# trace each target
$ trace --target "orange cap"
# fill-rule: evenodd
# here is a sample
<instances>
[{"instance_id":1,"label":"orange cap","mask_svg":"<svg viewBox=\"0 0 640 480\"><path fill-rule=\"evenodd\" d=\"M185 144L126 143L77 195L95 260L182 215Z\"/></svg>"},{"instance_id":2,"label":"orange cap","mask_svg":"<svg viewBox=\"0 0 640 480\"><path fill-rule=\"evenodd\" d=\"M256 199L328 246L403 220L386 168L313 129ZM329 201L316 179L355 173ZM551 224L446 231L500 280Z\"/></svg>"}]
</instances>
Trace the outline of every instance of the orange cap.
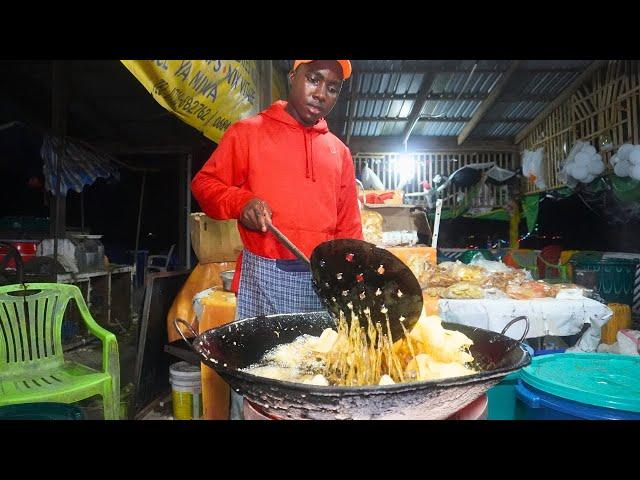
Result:
<instances>
[{"instance_id":1,"label":"orange cap","mask_svg":"<svg viewBox=\"0 0 640 480\"><path fill-rule=\"evenodd\" d=\"M349 60L336 60L340 65L342 69L343 73L343 78L344 80L348 79L351 75L352 69L351 64ZM296 70L300 64L312 62L316 60L295 60L293 69Z\"/></svg>"}]
</instances>

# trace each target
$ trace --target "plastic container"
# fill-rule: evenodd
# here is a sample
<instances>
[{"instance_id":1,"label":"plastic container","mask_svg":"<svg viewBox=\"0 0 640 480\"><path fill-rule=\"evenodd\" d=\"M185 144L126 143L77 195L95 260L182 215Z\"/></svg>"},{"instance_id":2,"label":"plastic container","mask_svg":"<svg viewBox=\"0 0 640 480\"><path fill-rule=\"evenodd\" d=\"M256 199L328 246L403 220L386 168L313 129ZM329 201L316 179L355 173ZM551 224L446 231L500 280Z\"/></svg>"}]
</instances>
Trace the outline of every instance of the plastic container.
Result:
<instances>
[{"instance_id":1,"label":"plastic container","mask_svg":"<svg viewBox=\"0 0 640 480\"><path fill-rule=\"evenodd\" d=\"M37 246L38 242L36 241L30 241L22 240L24 241L17 240L19 241L9 241L17 250L22 258L23 264L27 263L36 257ZM3 260L5 256L9 253L9 249L5 246L0 246L0 260ZM14 259L10 259L7 263L7 268L16 268L15 261Z\"/></svg>"},{"instance_id":2,"label":"plastic container","mask_svg":"<svg viewBox=\"0 0 640 480\"><path fill-rule=\"evenodd\" d=\"M0 407L0 420L83 420L86 418L82 410L77 406L69 404L50 402L39 402L37 403L29 403L8 405Z\"/></svg>"},{"instance_id":3,"label":"plastic container","mask_svg":"<svg viewBox=\"0 0 640 480\"><path fill-rule=\"evenodd\" d=\"M519 371L516 371L503 378L502 381L487 391L488 403L488 411L487 420L517 420L523 418L522 407L517 401L515 390L519 377ZM533 358L534 353L534 349L526 344L522 344Z\"/></svg>"},{"instance_id":4,"label":"plastic container","mask_svg":"<svg viewBox=\"0 0 640 480\"><path fill-rule=\"evenodd\" d=\"M632 324L631 308L629 305L616 303L611 303L607 305L613 310L613 315L605 325L601 328L601 343L611 345L617 342L617 334L619 330L627 329L631 328Z\"/></svg>"},{"instance_id":5,"label":"plastic container","mask_svg":"<svg viewBox=\"0 0 640 480\"><path fill-rule=\"evenodd\" d=\"M208 289L201 292L194 297L194 310L198 319L200 333L233 321L235 317L236 307L236 297L233 293L223 291L219 289ZM213 369L205 367L202 372L203 410L203 417L207 420L228 420L230 413L230 386Z\"/></svg>"},{"instance_id":6,"label":"plastic container","mask_svg":"<svg viewBox=\"0 0 640 480\"><path fill-rule=\"evenodd\" d=\"M518 409L521 420L640 420L640 413L593 406L569 400L542 392L518 380L515 389L516 396L522 407Z\"/></svg>"},{"instance_id":7,"label":"plastic container","mask_svg":"<svg viewBox=\"0 0 640 480\"><path fill-rule=\"evenodd\" d=\"M172 394L173 416L175 420L194 420L202 418L203 407L201 388L201 377L200 368L183 361L174 364L170 366L170 381L172 388Z\"/></svg>"},{"instance_id":8,"label":"plastic container","mask_svg":"<svg viewBox=\"0 0 640 480\"><path fill-rule=\"evenodd\" d=\"M230 292L233 280L235 274L235 270L226 270L222 272L221 271L220 275L224 291Z\"/></svg>"},{"instance_id":9,"label":"plastic container","mask_svg":"<svg viewBox=\"0 0 640 480\"><path fill-rule=\"evenodd\" d=\"M533 356L541 356L545 355L556 354L565 352L566 349L546 349L534 350L534 352Z\"/></svg>"},{"instance_id":10,"label":"plastic container","mask_svg":"<svg viewBox=\"0 0 640 480\"><path fill-rule=\"evenodd\" d=\"M595 291L608 303L620 303L632 306L633 302L635 277L638 264L638 260L611 258L596 260L582 260L577 253L570 262L573 266L573 281L576 282L576 277L580 271L596 272L596 280Z\"/></svg>"},{"instance_id":11,"label":"plastic container","mask_svg":"<svg viewBox=\"0 0 640 480\"><path fill-rule=\"evenodd\" d=\"M516 386L516 396L525 408L524 419L640 419L640 357L599 353L563 353L535 357L530 365L520 371L520 377Z\"/></svg>"},{"instance_id":12,"label":"plastic container","mask_svg":"<svg viewBox=\"0 0 640 480\"><path fill-rule=\"evenodd\" d=\"M488 403L488 420L515 420L520 418L515 392L515 388L519 378L519 372L514 372L506 377L499 383L487 391Z\"/></svg>"},{"instance_id":13,"label":"plastic container","mask_svg":"<svg viewBox=\"0 0 640 480\"><path fill-rule=\"evenodd\" d=\"M91 238L78 238L73 242L76 244L75 257L79 272L93 272L105 270L104 257L104 246L98 241Z\"/></svg>"},{"instance_id":14,"label":"plastic container","mask_svg":"<svg viewBox=\"0 0 640 480\"><path fill-rule=\"evenodd\" d=\"M599 262L603 256L603 252L593 251L576 251L570 258L571 263L594 262Z\"/></svg>"}]
</instances>

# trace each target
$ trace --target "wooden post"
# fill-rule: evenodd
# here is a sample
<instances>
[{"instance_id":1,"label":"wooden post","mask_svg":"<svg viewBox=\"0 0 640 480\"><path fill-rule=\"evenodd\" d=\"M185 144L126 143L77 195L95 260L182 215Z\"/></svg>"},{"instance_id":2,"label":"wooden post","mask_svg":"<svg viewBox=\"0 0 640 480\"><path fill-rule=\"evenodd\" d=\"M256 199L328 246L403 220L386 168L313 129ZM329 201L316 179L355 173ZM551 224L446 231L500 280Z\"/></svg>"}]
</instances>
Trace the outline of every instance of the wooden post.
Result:
<instances>
[{"instance_id":1,"label":"wooden post","mask_svg":"<svg viewBox=\"0 0 640 480\"><path fill-rule=\"evenodd\" d=\"M271 60L258 60L259 88L260 96L259 94L260 102L259 104L260 110L264 110L270 106L272 102L272 79L273 69Z\"/></svg>"},{"instance_id":2,"label":"wooden post","mask_svg":"<svg viewBox=\"0 0 640 480\"><path fill-rule=\"evenodd\" d=\"M512 205L513 207L510 220L509 233L510 241L509 239L510 249L519 249L519 226L521 218L520 213L520 206L518 200L513 200Z\"/></svg>"},{"instance_id":3,"label":"wooden post","mask_svg":"<svg viewBox=\"0 0 640 480\"><path fill-rule=\"evenodd\" d=\"M57 262L58 254L58 238L65 236L66 213L66 196L60 195L62 163L66 148L66 142L68 111L69 90L68 86L69 64L63 61L52 61L52 130L54 134L60 142L60 148L55 152L56 160L56 177L55 188L50 205L50 234L52 234L54 239L54 258Z\"/></svg>"},{"instance_id":4,"label":"wooden post","mask_svg":"<svg viewBox=\"0 0 640 480\"><path fill-rule=\"evenodd\" d=\"M137 258L139 246L140 231L141 227L142 215L143 204L146 179L147 172L145 170L143 173L140 195L138 214L135 244L134 256L133 261L136 268L136 282L140 284L140 278L144 275L144 271L145 265L142 266L143 271L139 272L137 268L138 266L138 260Z\"/></svg>"},{"instance_id":5,"label":"wooden post","mask_svg":"<svg viewBox=\"0 0 640 480\"><path fill-rule=\"evenodd\" d=\"M84 199L84 188L80 193L79 195L80 199L80 209L81 233L85 234L85 220Z\"/></svg>"},{"instance_id":6,"label":"wooden post","mask_svg":"<svg viewBox=\"0 0 640 480\"><path fill-rule=\"evenodd\" d=\"M187 153L186 172L186 180L185 184L186 192L186 211L184 217L186 227L186 231L185 235L186 239L186 248L185 257L186 255L185 265L187 269L191 269L191 249L190 226L191 202L191 193L190 186L192 175L192 153Z\"/></svg>"}]
</instances>

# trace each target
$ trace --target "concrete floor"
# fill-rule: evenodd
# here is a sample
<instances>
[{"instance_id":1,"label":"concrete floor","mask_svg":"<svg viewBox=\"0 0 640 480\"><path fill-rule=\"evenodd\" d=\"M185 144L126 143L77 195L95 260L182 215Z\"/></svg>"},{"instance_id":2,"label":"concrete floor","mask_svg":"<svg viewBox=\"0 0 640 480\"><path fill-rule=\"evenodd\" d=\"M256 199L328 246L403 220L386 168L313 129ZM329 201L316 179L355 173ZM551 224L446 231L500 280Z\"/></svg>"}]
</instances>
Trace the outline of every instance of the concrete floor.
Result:
<instances>
[{"instance_id":1,"label":"concrete floor","mask_svg":"<svg viewBox=\"0 0 640 480\"><path fill-rule=\"evenodd\" d=\"M134 323L127 333L120 333L114 329L110 329L117 336L120 358L121 392L121 403L125 401L128 409L128 404L132 399L134 391L135 368L137 351L137 325ZM65 353L65 359L86 365L97 370L102 370L102 344L98 341L93 341L90 343L66 352ZM102 400L100 396L95 396L77 403L83 410L88 419L103 419Z\"/></svg>"},{"instance_id":2,"label":"concrete floor","mask_svg":"<svg viewBox=\"0 0 640 480\"><path fill-rule=\"evenodd\" d=\"M121 399L121 419L134 419L131 410L135 387L135 374L138 346L138 328L137 319L135 319L127 332L118 331L117 327L109 328L117 337L120 359ZM86 365L97 370L102 370L102 344L98 341L90 341L92 342L65 352L65 359ZM160 398L146 409L139 419L144 420L173 420L171 397L170 392L165 396ZM89 420L103 420L102 400L100 396L95 396L77 403Z\"/></svg>"}]
</instances>

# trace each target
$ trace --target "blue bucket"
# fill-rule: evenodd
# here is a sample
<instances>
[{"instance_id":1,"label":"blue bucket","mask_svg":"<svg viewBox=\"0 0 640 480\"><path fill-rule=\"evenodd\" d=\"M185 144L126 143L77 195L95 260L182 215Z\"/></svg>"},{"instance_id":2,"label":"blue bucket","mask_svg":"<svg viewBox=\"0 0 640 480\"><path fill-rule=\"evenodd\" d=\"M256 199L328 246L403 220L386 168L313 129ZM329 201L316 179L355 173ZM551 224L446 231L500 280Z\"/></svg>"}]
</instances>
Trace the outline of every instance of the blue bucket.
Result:
<instances>
[{"instance_id":1,"label":"blue bucket","mask_svg":"<svg viewBox=\"0 0 640 480\"><path fill-rule=\"evenodd\" d=\"M519 371L516 371L503 378L500 382L487 391L488 403L488 407L487 420L516 420L522 418L522 406L518 404L516 397L515 390L519 377ZM522 344L532 357L534 356L534 349L525 343Z\"/></svg>"},{"instance_id":2,"label":"blue bucket","mask_svg":"<svg viewBox=\"0 0 640 480\"><path fill-rule=\"evenodd\" d=\"M543 392L528 385L519 380L514 389L517 398L525 407L518 410L523 420L640 420L640 413L595 406L576 402Z\"/></svg>"},{"instance_id":3,"label":"blue bucket","mask_svg":"<svg viewBox=\"0 0 640 480\"><path fill-rule=\"evenodd\" d=\"M577 353L573 352L535 356L530 365L522 369L515 390L517 399L525 406L524 419L587 419L602 420L609 419L640 420L640 357L600 353Z\"/></svg>"}]
</instances>

